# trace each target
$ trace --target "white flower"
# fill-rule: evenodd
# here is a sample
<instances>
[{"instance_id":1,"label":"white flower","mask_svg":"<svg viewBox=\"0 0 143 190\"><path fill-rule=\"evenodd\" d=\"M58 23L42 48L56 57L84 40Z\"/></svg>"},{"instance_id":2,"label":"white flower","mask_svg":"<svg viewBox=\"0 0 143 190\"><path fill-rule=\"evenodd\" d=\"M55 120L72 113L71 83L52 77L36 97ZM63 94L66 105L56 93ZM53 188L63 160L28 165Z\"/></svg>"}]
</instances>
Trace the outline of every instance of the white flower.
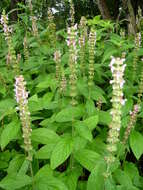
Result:
<instances>
[{"instance_id":1,"label":"white flower","mask_svg":"<svg viewBox=\"0 0 143 190\"><path fill-rule=\"evenodd\" d=\"M121 102L122 105L126 105L125 104L127 100L128 99L122 99Z\"/></svg>"}]
</instances>

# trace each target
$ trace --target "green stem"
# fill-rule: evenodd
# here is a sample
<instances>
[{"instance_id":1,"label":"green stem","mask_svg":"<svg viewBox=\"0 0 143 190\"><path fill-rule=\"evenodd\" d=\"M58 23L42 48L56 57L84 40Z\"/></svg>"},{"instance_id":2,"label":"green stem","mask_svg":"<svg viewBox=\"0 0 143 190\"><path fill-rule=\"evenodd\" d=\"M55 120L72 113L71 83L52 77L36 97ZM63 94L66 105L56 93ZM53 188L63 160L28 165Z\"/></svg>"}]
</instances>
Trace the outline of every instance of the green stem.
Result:
<instances>
[{"instance_id":1,"label":"green stem","mask_svg":"<svg viewBox=\"0 0 143 190\"><path fill-rule=\"evenodd\" d=\"M70 159L70 167L71 171L72 171L74 164L74 157L72 152ZM74 127L74 118L72 113L72 140L75 134ZM72 96L72 101L74 101L74 98Z\"/></svg>"},{"instance_id":2,"label":"green stem","mask_svg":"<svg viewBox=\"0 0 143 190\"><path fill-rule=\"evenodd\" d=\"M32 190L34 190L34 178L32 166L32 162L30 162L30 169L32 180Z\"/></svg>"}]
</instances>

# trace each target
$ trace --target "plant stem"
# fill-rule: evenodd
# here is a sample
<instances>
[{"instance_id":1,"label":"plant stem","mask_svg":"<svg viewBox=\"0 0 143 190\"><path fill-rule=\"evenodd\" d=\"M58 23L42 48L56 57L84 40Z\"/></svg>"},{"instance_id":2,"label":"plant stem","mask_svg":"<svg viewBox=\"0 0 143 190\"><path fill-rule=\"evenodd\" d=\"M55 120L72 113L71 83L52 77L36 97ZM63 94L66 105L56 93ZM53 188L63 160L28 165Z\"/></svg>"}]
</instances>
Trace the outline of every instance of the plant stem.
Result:
<instances>
[{"instance_id":1,"label":"plant stem","mask_svg":"<svg viewBox=\"0 0 143 190\"><path fill-rule=\"evenodd\" d=\"M30 169L32 180L32 190L34 190L34 178L32 166L32 162L30 162Z\"/></svg>"}]
</instances>

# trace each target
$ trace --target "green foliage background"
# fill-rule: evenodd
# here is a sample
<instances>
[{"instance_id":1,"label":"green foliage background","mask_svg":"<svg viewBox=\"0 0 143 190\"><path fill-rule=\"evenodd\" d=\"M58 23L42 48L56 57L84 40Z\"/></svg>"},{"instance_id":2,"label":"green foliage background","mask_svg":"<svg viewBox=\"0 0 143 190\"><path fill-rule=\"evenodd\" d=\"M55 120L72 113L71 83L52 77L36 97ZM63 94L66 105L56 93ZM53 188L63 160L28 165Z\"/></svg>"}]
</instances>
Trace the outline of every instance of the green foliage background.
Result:
<instances>
[{"instance_id":1,"label":"green foliage background","mask_svg":"<svg viewBox=\"0 0 143 190\"><path fill-rule=\"evenodd\" d=\"M11 19L10 24L13 30L12 35L12 42L16 55L21 54L21 58L19 64L21 72L27 83L26 87L29 92L29 110L31 114L31 123L32 133L31 137L33 149L33 161L31 162L26 159L26 155L23 149L23 142L21 126L19 114L16 110L16 102L14 98L14 75L11 66L6 64L6 57L8 53L8 49L1 25L0 38L0 145L1 149L0 154L0 189L9 190L82 190L143 190L143 184L142 156L143 152L143 132L142 127L143 109L142 98L140 111L137 117L137 121L129 137L128 142L124 145L121 143L130 118L130 112L137 101L137 95L138 89L142 75L143 63L141 60L143 52L142 46L135 52L134 36L130 36L126 33L125 37L120 35L121 25L113 21L106 21L95 15L99 13L96 4L92 5L90 1L75 1L75 10L76 20L78 23L82 14L88 17L88 34L91 28L97 33L97 39L95 48L94 75L94 84L89 90L88 83L89 55L89 48L87 47L85 54L85 77L82 77L82 72L78 69L76 106L71 106L70 87L69 81L63 95L59 94L59 84L56 78L56 65L53 59L54 53L57 49L61 51L61 64L68 82L71 72L68 65L69 50L66 42L67 36L66 23L69 16L69 3L66 2L63 12L59 7L59 12L55 14L56 31L55 38L51 35L48 18L46 13L47 5L51 7L55 6L55 1L36 1L32 4L37 14L42 13L37 22L39 37L33 37L32 26L29 9L22 3L17 4L18 13L16 20L13 20L10 12L10 2L2 1L1 9L6 9ZM126 52L126 64L124 94L127 99L127 101L122 111L122 127L120 133L120 140L115 161L110 169L110 176L106 176L106 167L105 156L107 155L106 142L108 134L108 127L111 121L110 111L112 106L110 100L112 96L112 86L108 83L112 77L109 67L111 56L121 57L123 52ZM29 57L25 60L23 41L26 33ZM137 58L137 66L135 75L134 77L133 63L135 55ZM78 68L80 64L79 56L78 58ZM98 103L102 104L99 109ZM80 31L78 30L77 40ZM73 163L70 162L73 157Z\"/></svg>"}]
</instances>

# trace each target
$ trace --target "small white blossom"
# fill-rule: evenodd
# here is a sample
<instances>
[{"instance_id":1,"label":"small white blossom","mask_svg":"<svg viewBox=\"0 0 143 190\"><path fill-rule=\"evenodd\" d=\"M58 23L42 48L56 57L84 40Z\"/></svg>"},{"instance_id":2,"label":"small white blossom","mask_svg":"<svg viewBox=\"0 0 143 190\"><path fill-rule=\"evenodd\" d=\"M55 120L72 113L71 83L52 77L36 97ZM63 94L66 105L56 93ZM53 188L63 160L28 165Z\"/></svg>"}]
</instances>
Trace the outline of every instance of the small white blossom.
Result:
<instances>
[{"instance_id":1,"label":"small white blossom","mask_svg":"<svg viewBox=\"0 0 143 190\"><path fill-rule=\"evenodd\" d=\"M32 160L31 152L32 148L30 136L31 136L31 132L32 130L30 124L31 126L30 119L30 113L28 107L28 92L27 92L25 87L26 83L24 80L24 77L22 75L15 77L15 87L14 92L15 90L15 96L18 106L16 108L17 111L19 111L20 119L22 124L22 128L24 141L24 147L27 152L28 152L28 156L27 159Z\"/></svg>"},{"instance_id":2,"label":"small white blossom","mask_svg":"<svg viewBox=\"0 0 143 190\"><path fill-rule=\"evenodd\" d=\"M124 100L123 87L125 82L124 78L123 78L126 65L127 64L124 64L125 59L116 58L112 56L110 64L109 64L113 79L109 81L112 86L113 91L112 94L112 99L110 100L112 103L112 110L110 111L111 117L112 115L112 120L109 127L109 132L108 136L107 141L108 142L107 149L111 155L117 150L117 143L119 139L120 130L121 126L121 122L122 106L124 106L127 100L125 98Z\"/></svg>"}]
</instances>

